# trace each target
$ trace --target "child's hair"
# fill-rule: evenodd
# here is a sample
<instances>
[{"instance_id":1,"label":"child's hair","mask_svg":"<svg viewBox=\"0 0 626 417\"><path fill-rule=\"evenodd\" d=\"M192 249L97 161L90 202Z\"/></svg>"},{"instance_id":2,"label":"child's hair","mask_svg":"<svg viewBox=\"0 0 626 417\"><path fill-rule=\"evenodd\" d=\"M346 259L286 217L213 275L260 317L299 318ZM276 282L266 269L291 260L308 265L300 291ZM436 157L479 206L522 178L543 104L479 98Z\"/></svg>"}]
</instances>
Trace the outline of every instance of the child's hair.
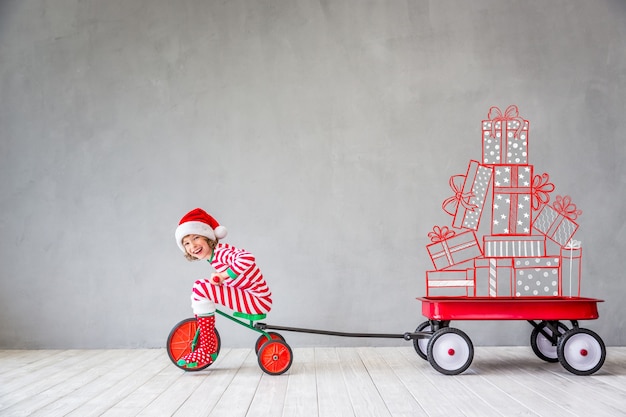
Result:
<instances>
[{"instance_id":1,"label":"child's hair","mask_svg":"<svg viewBox=\"0 0 626 417\"><path fill-rule=\"evenodd\" d=\"M207 237L203 236L200 236L206 240L211 250L213 250L217 247L218 240L212 240ZM199 260L199 259L191 255L185 250L184 257L189 261L195 261Z\"/></svg>"}]
</instances>

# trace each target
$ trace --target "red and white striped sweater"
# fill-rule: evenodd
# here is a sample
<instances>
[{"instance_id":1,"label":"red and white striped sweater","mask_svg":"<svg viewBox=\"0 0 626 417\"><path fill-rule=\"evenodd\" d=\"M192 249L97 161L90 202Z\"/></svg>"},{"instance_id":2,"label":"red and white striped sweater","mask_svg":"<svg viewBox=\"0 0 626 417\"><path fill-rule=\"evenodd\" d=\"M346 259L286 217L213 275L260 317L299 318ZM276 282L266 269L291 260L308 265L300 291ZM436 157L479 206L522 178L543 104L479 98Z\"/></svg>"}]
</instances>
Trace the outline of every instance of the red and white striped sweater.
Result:
<instances>
[{"instance_id":1,"label":"red and white striped sweater","mask_svg":"<svg viewBox=\"0 0 626 417\"><path fill-rule=\"evenodd\" d=\"M217 272L227 272L232 279L228 279L223 282L223 285L243 291L256 298L266 300L263 304L271 303L271 292L261 272L256 263L255 257L249 252L224 243L218 243L209 262L214 267Z\"/></svg>"}]
</instances>

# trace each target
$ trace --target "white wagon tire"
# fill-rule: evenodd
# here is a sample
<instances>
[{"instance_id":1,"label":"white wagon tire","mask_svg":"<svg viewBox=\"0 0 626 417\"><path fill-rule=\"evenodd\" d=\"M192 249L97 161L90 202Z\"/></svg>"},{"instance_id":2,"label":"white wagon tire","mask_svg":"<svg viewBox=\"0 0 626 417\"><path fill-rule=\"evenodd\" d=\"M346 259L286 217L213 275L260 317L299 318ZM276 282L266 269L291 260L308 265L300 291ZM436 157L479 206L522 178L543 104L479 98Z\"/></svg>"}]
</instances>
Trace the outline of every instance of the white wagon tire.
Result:
<instances>
[{"instance_id":1,"label":"white wagon tire","mask_svg":"<svg viewBox=\"0 0 626 417\"><path fill-rule=\"evenodd\" d=\"M445 327L436 331L433 335L428 344L428 360L432 367L441 373L448 375L456 375L465 371L470 365L473 359L474 351L473 344L467 335L462 331L458 329L449 327Z\"/></svg>"},{"instance_id":2,"label":"white wagon tire","mask_svg":"<svg viewBox=\"0 0 626 417\"><path fill-rule=\"evenodd\" d=\"M429 338L419 338L413 340L413 344L414 348L418 355L420 357L425 360L428 360L428 355L427 350L428 344L430 340ZM416 328L415 332L424 332L430 330L431 326L429 321L424 321Z\"/></svg>"},{"instance_id":3,"label":"white wagon tire","mask_svg":"<svg viewBox=\"0 0 626 417\"><path fill-rule=\"evenodd\" d=\"M536 356L547 362L553 363L558 362L557 344L553 345L552 342L541 333L542 330L548 334L553 336L553 332L544 321L536 326L531 333L530 340L531 347ZM559 335L564 334L569 329L566 325L560 322L556 323Z\"/></svg>"},{"instance_id":4,"label":"white wagon tire","mask_svg":"<svg viewBox=\"0 0 626 417\"><path fill-rule=\"evenodd\" d=\"M606 348L601 338L594 332L590 330L582 328L574 328L565 333L560 339L557 348L558 357L560 362L565 369L577 375L591 375L601 368L606 358Z\"/></svg>"}]
</instances>

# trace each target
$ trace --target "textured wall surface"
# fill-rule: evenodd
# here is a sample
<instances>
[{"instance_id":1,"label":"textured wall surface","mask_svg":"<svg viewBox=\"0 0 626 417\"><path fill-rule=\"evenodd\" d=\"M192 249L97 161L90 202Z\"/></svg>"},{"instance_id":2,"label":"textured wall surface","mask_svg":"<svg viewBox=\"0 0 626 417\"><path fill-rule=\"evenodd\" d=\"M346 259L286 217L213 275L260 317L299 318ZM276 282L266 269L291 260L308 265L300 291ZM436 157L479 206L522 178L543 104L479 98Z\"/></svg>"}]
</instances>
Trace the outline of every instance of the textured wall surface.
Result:
<instances>
[{"instance_id":1,"label":"textured wall surface","mask_svg":"<svg viewBox=\"0 0 626 417\"><path fill-rule=\"evenodd\" d=\"M191 315L188 295L194 279L210 274L208 264L185 262L172 237L179 218L192 207L203 206L231 231L227 242L253 251L273 290L275 302L268 323L345 331L404 333L423 321L417 297L425 293L424 272L433 268L425 248L432 225L451 224L440 205L450 194L448 177L466 172L468 160L481 158L481 124L490 106L518 105L523 116L530 121L529 158L537 172L548 172L558 194L569 194L583 212L576 238L584 243L582 295L601 298L600 319L586 323L610 345L626 344L625 226L626 2L615 0L500 1L360 1L266 0L262 1L0 0L0 348L84 348L161 347L174 323ZM525 322L458 322L477 345L527 345L531 327ZM404 344L402 340L350 339L286 333L291 346ZM225 346L252 346L257 335L222 320L218 324Z\"/></svg>"}]
</instances>

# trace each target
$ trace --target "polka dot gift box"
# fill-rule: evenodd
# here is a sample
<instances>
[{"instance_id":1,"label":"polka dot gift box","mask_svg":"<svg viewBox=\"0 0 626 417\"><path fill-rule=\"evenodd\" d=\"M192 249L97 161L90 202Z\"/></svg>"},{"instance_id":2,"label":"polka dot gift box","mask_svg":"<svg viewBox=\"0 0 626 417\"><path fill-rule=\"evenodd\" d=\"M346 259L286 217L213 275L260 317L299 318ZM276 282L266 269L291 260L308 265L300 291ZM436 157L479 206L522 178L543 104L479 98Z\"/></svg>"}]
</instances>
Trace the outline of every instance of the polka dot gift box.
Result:
<instances>
[{"instance_id":1,"label":"polka dot gift box","mask_svg":"<svg viewBox=\"0 0 626 417\"><path fill-rule=\"evenodd\" d=\"M539 296L554 297L560 295L559 276L560 278L560 259L557 255L553 257L525 258L514 258L514 270L515 292L515 297L534 296Z\"/></svg>"},{"instance_id":2,"label":"polka dot gift box","mask_svg":"<svg viewBox=\"0 0 626 417\"><path fill-rule=\"evenodd\" d=\"M482 136L483 140L482 161L483 164L528 164L528 140L529 122L520 117L517 106L513 105L507 107L504 113L504 115L498 107L491 107L488 114L488 120L482 120Z\"/></svg>"},{"instance_id":3,"label":"polka dot gift box","mask_svg":"<svg viewBox=\"0 0 626 417\"><path fill-rule=\"evenodd\" d=\"M443 202L442 205L443 210L454 217L452 226L456 228L462 228L474 230L478 230L489 187L492 181L493 168L479 164L477 161L471 160L468 167L466 175L456 175L451 177L449 183L454 195Z\"/></svg>"}]
</instances>

